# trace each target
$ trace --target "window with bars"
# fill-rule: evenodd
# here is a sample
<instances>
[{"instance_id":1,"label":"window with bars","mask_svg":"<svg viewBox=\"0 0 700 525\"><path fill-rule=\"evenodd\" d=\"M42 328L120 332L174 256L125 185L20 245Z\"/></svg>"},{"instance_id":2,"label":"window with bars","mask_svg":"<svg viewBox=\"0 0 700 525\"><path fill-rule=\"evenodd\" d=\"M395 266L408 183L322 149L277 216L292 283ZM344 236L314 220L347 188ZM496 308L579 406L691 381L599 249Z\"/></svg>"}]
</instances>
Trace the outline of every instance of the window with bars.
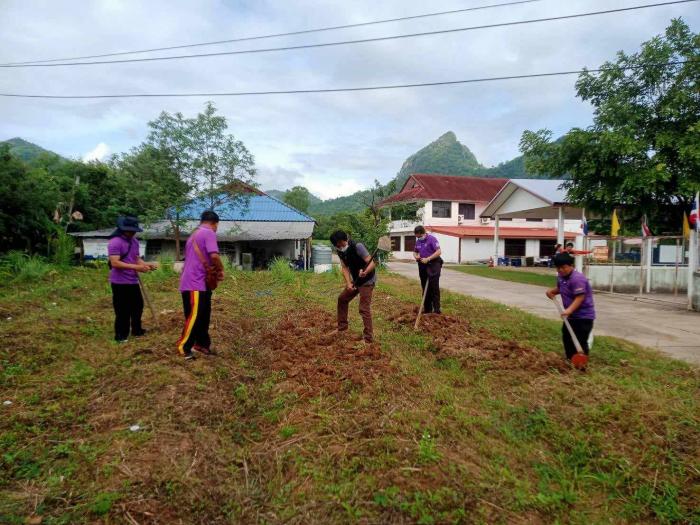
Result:
<instances>
[{"instance_id":1,"label":"window with bars","mask_svg":"<svg viewBox=\"0 0 700 525\"><path fill-rule=\"evenodd\" d=\"M451 201L433 201L432 206L432 218L451 218Z\"/></svg>"},{"instance_id":2,"label":"window with bars","mask_svg":"<svg viewBox=\"0 0 700 525\"><path fill-rule=\"evenodd\" d=\"M473 220L475 217L475 204L467 203L459 203L459 215L463 216L465 220Z\"/></svg>"},{"instance_id":3,"label":"window with bars","mask_svg":"<svg viewBox=\"0 0 700 525\"><path fill-rule=\"evenodd\" d=\"M394 251L400 251L401 243L401 237L399 236L392 236L390 237L391 245L391 250Z\"/></svg>"}]
</instances>

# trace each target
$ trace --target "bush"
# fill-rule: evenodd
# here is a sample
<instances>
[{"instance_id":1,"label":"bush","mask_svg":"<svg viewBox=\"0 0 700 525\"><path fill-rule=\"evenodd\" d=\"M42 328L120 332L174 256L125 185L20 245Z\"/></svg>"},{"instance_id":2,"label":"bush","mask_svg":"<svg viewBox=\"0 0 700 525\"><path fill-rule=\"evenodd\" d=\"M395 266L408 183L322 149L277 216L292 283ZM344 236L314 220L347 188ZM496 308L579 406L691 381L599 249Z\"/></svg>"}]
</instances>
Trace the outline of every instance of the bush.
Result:
<instances>
[{"instance_id":1,"label":"bush","mask_svg":"<svg viewBox=\"0 0 700 525\"><path fill-rule=\"evenodd\" d=\"M269 267L275 281L282 284L291 284L295 282L296 278L295 270L290 267L288 260L281 258L275 258L272 262Z\"/></svg>"},{"instance_id":2,"label":"bush","mask_svg":"<svg viewBox=\"0 0 700 525\"><path fill-rule=\"evenodd\" d=\"M51 265L47 263L43 257L36 255L29 255L20 251L10 251L0 259L0 270L5 277L11 282L15 282L35 280L41 279L51 271Z\"/></svg>"},{"instance_id":3,"label":"bush","mask_svg":"<svg viewBox=\"0 0 700 525\"><path fill-rule=\"evenodd\" d=\"M64 267L70 265L73 259L75 250L75 242L72 236L59 229L54 237L49 240L49 244L51 253L51 261L57 265Z\"/></svg>"}]
</instances>

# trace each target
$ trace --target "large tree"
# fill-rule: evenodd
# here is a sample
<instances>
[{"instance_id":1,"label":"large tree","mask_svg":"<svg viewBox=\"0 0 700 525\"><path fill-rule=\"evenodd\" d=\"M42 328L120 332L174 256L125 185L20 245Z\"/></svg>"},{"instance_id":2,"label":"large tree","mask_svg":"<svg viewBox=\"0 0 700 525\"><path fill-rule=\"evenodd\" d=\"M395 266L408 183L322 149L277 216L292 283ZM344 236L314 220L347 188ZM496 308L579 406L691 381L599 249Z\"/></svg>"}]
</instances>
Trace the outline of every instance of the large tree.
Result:
<instances>
[{"instance_id":1,"label":"large tree","mask_svg":"<svg viewBox=\"0 0 700 525\"><path fill-rule=\"evenodd\" d=\"M198 114L196 118L189 120L186 130L186 141L190 162L189 166L198 185L198 194L207 200L210 208L213 209L233 199L241 199L248 193L232 192L231 188L242 188L246 185L254 186L256 172L253 156L241 141L236 139L233 134L227 133L228 125L225 117L216 115L216 107L209 101L205 106L204 112ZM221 192L226 187L226 192Z\"/></svg>"},{"instance_id":2,"label":"large tree","mask_svg":"<svg viewBox=\"0 0 700 525\"><path fill-rule=\"evenodd\" d=\"M308 189L302 186L296 186L288 190L287 190L283 196L283 201L291 206L304 213L307 213L310 205L310 193Z\"/></svg>"},{"instance_id":3,"label":"large tree","mask_svg":"<svg viewBox=\"0 0 700 525\"><path fill-rule=\"evenodd\" d=\"M146 223L164 219L169 209L175 204L184 202L188 197L190 187L178 175L173 168L173 161L167 150L157 148L149 144L142 144L129 152L112 158L111 165L119 174L119 181L122 186L123 202L129 213L136 215Z\"/></svg>"},{"instance_id":4,"label":"large tree","mask_svg":"<svg viewBox=\"0 0 700 525\"><path fill-rule=\"evenodd\" d=\"M245 205L248 194L244 189L246 185L254 186L256 173L253 157L243 143L227 132L228 126L225 117L216 114L216 109L212 103L208 101L203 112L192 118L186 118L180 113L170 114L163 111L156 120L149 123L150 132L146 143L159 151L163 157L169 159L170 173L175 174L178 182L178 190L174 196L169 211L169 217L175 234L177 254L179 258L180 230L182 222L180 214L185 205L192 199L204 199L210 209L215 209L223 204L234 202Z\"/></svg>"},{"instance_id":5,"label":"large tree","mask_svg":"<svg viewBox=\"0 0 700 525\"><path fill-rule=\"evenodd\" d=\"M46 244L48 235L53 229L51 217L55 207L58 190L54 181L48 179L42 171L33 169L10 153L8 145L0 144L0 250L16 248L32 251Z\"/></svg>"},{"instance_id":6,"label":"large tree","mask_svg":"<svg viewBox=\"0 0 700 525\"><path fill-rule=\"evenodd\" d=\"M700 184L700 35L692 32L681 19L672 20L665 33L643 43L639 52L628 54L619 51L615 61L602 64L600 72L583 72L576 84L577 95L594 107L594 123L586 129L574 128L557 141L552 141L552 134L549 130L527 131L522 135L521 146L529 170L556 178L565 178L569 199L603 215L609 214L618 206L621 214L636 226L641 216L647 214L653 227L659 232L674 232L679 230L683 210Z\"/></svg>"}]
</instances>

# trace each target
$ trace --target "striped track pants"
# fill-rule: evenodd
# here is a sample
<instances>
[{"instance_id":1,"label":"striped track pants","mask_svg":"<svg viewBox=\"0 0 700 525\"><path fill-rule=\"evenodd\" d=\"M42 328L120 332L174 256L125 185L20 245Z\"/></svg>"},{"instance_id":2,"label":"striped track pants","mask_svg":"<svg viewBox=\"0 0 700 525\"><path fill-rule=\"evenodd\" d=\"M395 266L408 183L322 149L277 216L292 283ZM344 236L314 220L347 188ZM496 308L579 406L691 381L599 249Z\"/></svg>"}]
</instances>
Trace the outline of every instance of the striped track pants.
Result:
<instances>
[{"instance_id":1,"label":"striped track pants","mask_svg":"<svg viewBox=\"0 0 700 525\"><path fill-rule=\"evenodd\" d=\"M178 352L182 355L188 354L195 345L209 349L211 343L209 333L209 328L211 312L211 303L212 291L185 291L181 292L183 303L183 307L185 318L185 324L180 338L177 343Z\"/></svg>"}]
</instances>

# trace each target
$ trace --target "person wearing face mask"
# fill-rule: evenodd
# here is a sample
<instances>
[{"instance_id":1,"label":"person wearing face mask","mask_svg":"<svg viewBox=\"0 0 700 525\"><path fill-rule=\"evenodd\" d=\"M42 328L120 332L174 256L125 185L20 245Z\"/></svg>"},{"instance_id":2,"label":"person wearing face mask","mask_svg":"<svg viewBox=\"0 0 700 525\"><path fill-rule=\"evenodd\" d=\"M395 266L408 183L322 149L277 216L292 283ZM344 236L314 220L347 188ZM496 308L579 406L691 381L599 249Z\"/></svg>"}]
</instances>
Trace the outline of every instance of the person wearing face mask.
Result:
<instances>
[{"instance_id":1,"label":"person wearing face mask","mask_svg":"<svg viewBox=\"0 0 700 525\"><path fill-rule=\"evenodd\" d=\"M418 226L413 230L416 236L416 240L414 252L414 257L418 264L421 287L424 292L427 285L428 287L427 294L425 294L424 313L441 313L439 281L443 262L441 258L441 249L438 240L432 235L428 234L423 226Z\"/></svg>"},{"instance_id":2,"label":"person wearing face mask","mask_svg":"<svg viewBox=\"0 0 700 525\"><path fill-rule=\"evenodd\" d=\"M546 295L549 299L554 299L556 295L561 295L564 308L562 316L567 318L574 332L586 355L589 353L589 337L593 328L594 321L596 316L591 285L585 276L574 268L575 260L573 256L566 252L562 252L554 257L553 262L557 269L557 287L547 290ZM570 360L577 352L575 345L565 325L562 325L562 336L566 357Z\"/></svg>"},{"instance_id":3,"label":"person wearing face mask","mask_svg":"<svg viewBox=\"0 0 700 525\"><path fill-rule=\"evenodd\" d=\"M356 296L360 295L359 310L364 325L363 338L366 343L373 343L373 328L371 310L372 296L376 281L375 263L367 249L362 243L349 239L347 233L341 230L337 230L330 235L330 243L336 248L338 256L341 261L341 269L345 282L345 288L338 297L337 304L337 332L348 331L348 314L349 304Z\"/></svg>"},{"instance_id":4,"label":"person wearing face mask","mask_svg":"<svg viewBox=\"0 0 700 525\"><path fill-rule=\"evenodd\" d=\"M187 360L195 359L192 348L204 355L215 355L210 347L209 324L210 324L212 289L216 287L216 282L210 283L208 273L215 273L215 281L222 281L224 277L224 269L219 253L216 235L220 217L212 210L202 212L200 225L192 232L187 241L185 249L185 262L180 281L180 290L182 298L185 318L185 324L180 338L177 343L178 352Z\"/></svg>"}]
</instances>

